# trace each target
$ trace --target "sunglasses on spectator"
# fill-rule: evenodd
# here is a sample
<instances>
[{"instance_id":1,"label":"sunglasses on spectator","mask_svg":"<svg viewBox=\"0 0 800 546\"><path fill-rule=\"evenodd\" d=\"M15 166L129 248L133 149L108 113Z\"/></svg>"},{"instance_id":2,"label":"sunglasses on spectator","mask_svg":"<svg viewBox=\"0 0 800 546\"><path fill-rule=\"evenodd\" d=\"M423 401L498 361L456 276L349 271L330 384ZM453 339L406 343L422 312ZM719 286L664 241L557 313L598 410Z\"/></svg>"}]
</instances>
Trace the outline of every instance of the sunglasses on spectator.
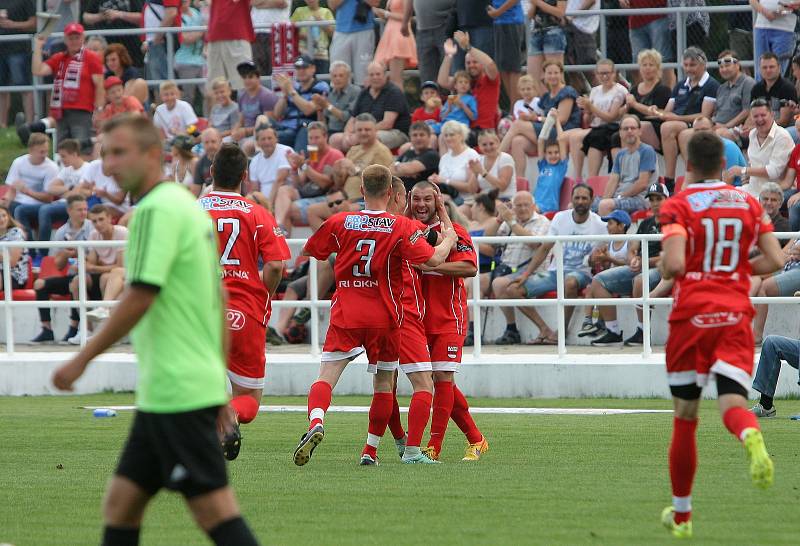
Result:
<instances>
[{"instance_id":1,"label":"sunglasses on spectator","mask_svg":"<svg viewBox=\"0 0 800 546\"><path fill-rule=\"evenodd\" d=\"M737 59L733 57L726 57L718 59L719 64L722 65L727 65L734 64L738 63L738 59Z\"/></svg>"},{"instance_id":2,"label":"sunglasses on spectator","mask_svg":"<svg viewBox=\"0 0 800 546\"><path fill-rule=\"evenodd\" d=\"M334 208L332 207L340 205L346 200L342 199L338 199L327 203L329 207L330 208Z\"/></svg>"}]
</instances>

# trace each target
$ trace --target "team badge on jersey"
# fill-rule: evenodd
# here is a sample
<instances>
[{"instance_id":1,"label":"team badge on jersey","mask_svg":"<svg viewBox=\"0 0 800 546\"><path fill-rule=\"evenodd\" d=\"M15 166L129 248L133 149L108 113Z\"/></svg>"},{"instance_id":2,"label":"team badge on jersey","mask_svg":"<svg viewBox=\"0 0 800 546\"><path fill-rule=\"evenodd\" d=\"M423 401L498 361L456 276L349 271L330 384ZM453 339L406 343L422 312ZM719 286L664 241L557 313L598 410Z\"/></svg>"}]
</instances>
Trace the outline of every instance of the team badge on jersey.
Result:
<instances>
[{"instance_id":1,"label":"team badge on jersey","mask_svg":"<svg viewBox=\"0 0 800 546\"><path fill-rule=\"evenodd\" d=\"M244 328L246 321L246 316L241 312L237 310L231 309L226 309L226 319L228 326L230 330L240 330Z\"/></svg>"}]
</instances>

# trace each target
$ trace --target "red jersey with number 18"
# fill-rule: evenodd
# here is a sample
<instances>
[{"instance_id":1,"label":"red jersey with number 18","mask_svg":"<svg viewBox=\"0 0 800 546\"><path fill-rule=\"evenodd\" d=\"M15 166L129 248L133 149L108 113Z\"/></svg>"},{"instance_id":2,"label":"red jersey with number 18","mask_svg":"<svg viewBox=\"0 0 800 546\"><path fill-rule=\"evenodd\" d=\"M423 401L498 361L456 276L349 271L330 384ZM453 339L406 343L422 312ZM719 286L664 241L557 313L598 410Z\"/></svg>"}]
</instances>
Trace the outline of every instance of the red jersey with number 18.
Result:
<instances>
[{"instance_id":1,"label":"red jersey with number 18","mask_svg":"<svg viewBox=\"0 0 800 546\"><path fill-rule=\"evenodd\" d=\"M749 298L751 268L748 255L762 233L773 231L772 223L756 199L744 191L719 181L709 181L690 185L680 193L667 200L661 207L659 221L665 239L678 235L687 237L685 274L676 280L673 309L670 315L670 321L684 320L717 312L754 313Z\"/></svg>"},{"instance_id":2,"label":"red jersey with number 18","mask_svg":"<svg viewBox=\"0 0 800 546\"><path fill-rule=\"evenodd\" d=\"M402 297L403 293L403 258L412 264L426 263L434 253L418 223L402 216L396 216L384 211L365 210L358 212L342 212L330 217L306 243L304 252L321 260L327 259L332 253L337 253L334 269L335 279L335 292L332 299L331 324L344 328L365 328L376 329L397 327L402 323L403 315Z\"/></svg>"},{"instance_id":3,"label":"red jersey with number 18","mask_svg":"<svg viewBox=\"0 0 800 546\"><path fill-rule=\"evenodd\" d=\"M264 262L290 259L291 255L282 232L277 226L272 216L266 209L234 192L212 191L199 200L200 205L212 216L217 233L220 251L220 264L223 270L223 282L229 296L228 305L266 324L271 313L270 296L265 287L258 267L259 255Z\"/></svg>"}]
</instances>

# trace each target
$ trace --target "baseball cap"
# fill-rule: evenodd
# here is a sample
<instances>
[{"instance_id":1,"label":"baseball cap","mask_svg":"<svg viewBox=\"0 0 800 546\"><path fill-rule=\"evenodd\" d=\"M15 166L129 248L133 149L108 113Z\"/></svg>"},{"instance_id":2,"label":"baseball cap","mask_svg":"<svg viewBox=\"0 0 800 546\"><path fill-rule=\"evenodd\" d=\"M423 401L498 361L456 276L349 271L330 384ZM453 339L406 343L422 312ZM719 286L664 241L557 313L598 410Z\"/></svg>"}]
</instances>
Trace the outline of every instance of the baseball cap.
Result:
<instances>
[{"instance_id":1,"label":"baseball cap","mask_svg":"<svg viewBox=\"0 0 800 546\"><path fill-rule=\"evenodd\" d=\"M259 70L256 64L252 61L245 61L237 64L236 69L239 74L243 76L254 73L259 75Z\"/></svg>"},{"instance_id":2,"label":"baseball cap","mask_svg":"<svg viewBox=\"0 0 800 546\"><path fill-rule=\"evenodd\" d=\"M662 183L654 183L649 186L647 193L648 197L654 194L661 195L666 198L669 197L669 191L666 185Z\"/></svg>"},{"instance_id":3,"label":"baseball cap","mask_svg":"<svg viewBox=\"0 0 800 546\"><path fill-rule=\"evenodd\" d=\"M433 81L428 80L421 84L420 90L424 89L429 88L435 89L438 93L439 87L437 83Z\"/></svg>"},{"instance_id":4,"label":"baseball cap","mask_svg":"<svg viewBox=\"0 0 800 546\"><path fill-rule=\"evenodd\" d=\"M66 25L64 29L64 35L80 34L84 34L84 27L79 23L73 22Z\"/></svg>"},{"instance_id":5,"label":"baseball cap","mask_svg":"<svg viewBox=\"0 0 800 546\"><path fill-rule=\"evenodd\" d=\"M606 222L610 220L614 220L627 227L631 225L632 220L629 214L623 210L615 209L612 213L607 216L602 217L602 220Z\"/></svg>"},{"instance_id":6,"label":"baseball cap","mask_svg":"<svg viewBox=\"0 0 800 546\"><path fill-rule=\"evenodd\" d=\"M119 85L123 85L123 82L119 77L115 76L111 76L107 78L106 78L104 82L104 89L108 90L109 89L114 86Z\"/></svg>"},{"instance_id":7,"label":"baseball cap","mask_svg":"<svg viewBox=\"0 0 800 546\"><path fill-rule=\"evenodd\" d=\"M313 59L309 56L304 54L298 57L294 62L294 68L306 68L314 66Z\"/></svg>"}]
</instances>

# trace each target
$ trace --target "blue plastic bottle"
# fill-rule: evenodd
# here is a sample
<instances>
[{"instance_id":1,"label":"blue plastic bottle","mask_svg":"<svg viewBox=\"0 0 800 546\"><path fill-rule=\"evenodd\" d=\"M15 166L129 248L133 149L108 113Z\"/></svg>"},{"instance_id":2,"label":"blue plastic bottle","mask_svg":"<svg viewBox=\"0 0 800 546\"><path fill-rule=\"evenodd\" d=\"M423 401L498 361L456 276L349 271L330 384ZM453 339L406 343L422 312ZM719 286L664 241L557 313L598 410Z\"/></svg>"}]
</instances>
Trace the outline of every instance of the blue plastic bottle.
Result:
<instances>
[{"instance_id":1,"label":"blue plastic bottle","mask_svg":"<svg viewBox=\"0 0 800 546\"><path fill-rule=\"evenodd\" d=\"M97 418L113 417L117 416L117 412L112 409L102 408L98 408L93 411L93 416Z\"/></svg>"}]
</instances>

